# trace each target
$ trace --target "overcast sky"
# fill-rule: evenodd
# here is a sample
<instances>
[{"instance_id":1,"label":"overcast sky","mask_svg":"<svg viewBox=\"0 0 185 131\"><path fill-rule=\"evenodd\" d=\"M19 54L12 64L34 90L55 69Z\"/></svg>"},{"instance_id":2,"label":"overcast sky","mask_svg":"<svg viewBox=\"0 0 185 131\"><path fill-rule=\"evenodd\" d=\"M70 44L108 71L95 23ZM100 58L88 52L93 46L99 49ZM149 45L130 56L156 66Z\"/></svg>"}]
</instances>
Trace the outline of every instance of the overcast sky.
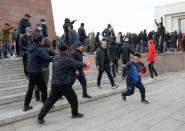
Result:
<instances>
[{"instance_id":1,"label":"overcast sky","mask_svg":"<svg viewBox=\"0 0 185 131\"><path fill-rule=\"evenodd\" d=\"M74 28L77 30L81 22L85 23L85 28L87 32L93 31L97 32L98 31L102 32L103 29L110 23L113 27L116 33L120 31L124 32L136 32L136 33L146 28L148 30L152 30L154 25L154 7L173 3L181 2L185 1L185 0L51 0L52 2L53 11L56 33L60 36L63 32L63 28L62 28L64 21L65 18L70 18L71 20L76 19L79 21L74 24Z\"/></svg>"}]
</instances>

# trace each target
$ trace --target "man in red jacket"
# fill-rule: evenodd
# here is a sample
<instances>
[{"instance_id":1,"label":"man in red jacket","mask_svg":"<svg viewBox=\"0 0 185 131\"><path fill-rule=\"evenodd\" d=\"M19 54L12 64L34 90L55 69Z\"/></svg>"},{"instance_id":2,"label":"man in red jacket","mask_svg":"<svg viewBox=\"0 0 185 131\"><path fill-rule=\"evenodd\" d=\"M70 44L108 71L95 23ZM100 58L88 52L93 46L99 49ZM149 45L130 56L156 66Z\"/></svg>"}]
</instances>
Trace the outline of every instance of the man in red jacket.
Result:
<instances>
[{"instance_id":1,"label":"man in red jacket","mask_svg":"<svg viewBox=\"0 0 185 131\"><path fill-rule=\"evenodd\" d=\"M148 58L147 56L148 68L151 76L151 80L153 80L155 74L155 77L158 77L158 74L155 68L154 69L154 64L156 61L156 49L153 39L153 33L151 33L153 32L149 33L148 38L149 38L148 45L149 49L148 50Z\"/></svg>"}]
</instances>

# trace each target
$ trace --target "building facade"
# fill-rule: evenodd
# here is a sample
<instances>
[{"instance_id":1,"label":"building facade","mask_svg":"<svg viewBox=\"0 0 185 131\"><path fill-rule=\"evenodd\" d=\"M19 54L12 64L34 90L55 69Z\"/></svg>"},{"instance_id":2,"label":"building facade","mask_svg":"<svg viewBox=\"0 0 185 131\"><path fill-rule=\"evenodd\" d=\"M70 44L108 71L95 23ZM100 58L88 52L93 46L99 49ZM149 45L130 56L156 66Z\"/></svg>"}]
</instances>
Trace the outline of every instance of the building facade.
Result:
<instances>
[{"instance_id":1,"label":"building facade","mask_svg":"<svg viewBox=\"0 0 185 131\"><path fill-rule=\"evenodd\" d=\"M6 22L13 24L16 26L17 26L19 21L24 15L24 14L28 13L32 16L30 20L33 29L35 28L36 24L38 24L40 20L40 18L45 18L48 26L48 30L49 36L52 40L55 36L55 32L53 16L52 9L51 0L0 0L0 25L2 28L2 25Z\"/></svg>"},{"instance_id":2,"label":"building facade","mask_svg":"<svg viewBox=\"0 0 185 131\"><path fill-rule=\"evenodd\" d=\"M183 31L181 32L185 33L185 2L182 2L180 3L173 4L157 7L154 9L154 18L159 22L160 22L160 18L163 17L164 23L164 25L166 29L166 31L171 32L176 31L174 30L179 31ZM155 29L157 28L155 24Z\"/></svg>"}]
</instances>

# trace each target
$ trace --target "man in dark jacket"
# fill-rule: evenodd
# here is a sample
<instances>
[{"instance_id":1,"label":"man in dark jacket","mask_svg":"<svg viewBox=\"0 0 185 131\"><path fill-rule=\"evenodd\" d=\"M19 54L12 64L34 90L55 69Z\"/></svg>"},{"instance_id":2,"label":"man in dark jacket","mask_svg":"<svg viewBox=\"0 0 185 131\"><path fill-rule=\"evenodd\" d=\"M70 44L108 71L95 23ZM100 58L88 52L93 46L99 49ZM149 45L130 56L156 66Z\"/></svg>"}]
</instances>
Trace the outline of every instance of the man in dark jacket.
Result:
<instances>
[{"instance_id":1,"label":"man in dark jacket","mask_svg":"<svg viewBox=\"0 0 185 131\"><path fill-rule=\"evenodd\" d=\"M48 63L52 61L53 58L49 56L43 47L42 47L44 43L43 41L43 37L41 36L34 36L37 38L34 38L34 44L29 48L28 53L28 63L27 68L28 66L29 79L29 83L27 92L25 98L23 111L27 111L33 108L33 107L28 105L30 104L32 97L33 91L35 87L35 85L37 86L40 91L41 89L42 97L42 101L44 104L47 98L47 86L44 80L44 78L42 74L42 68L44 64L42 63L48 62Z\"/></svg>"},{"instance_id":2,"label":"man in dark jacket","mask_svg":"<svg viewBox=\"0 0 185 131\"><path fill-rule=\"evenodd\" d=\"M77 78L81 84L83 89L83 98L92 98L90 97L92 96L88 95L87 90L87 83L84 71L83 72L83 68L79 68L75 69L80 73L77 75ZM83 62L83 45L80 41L79 43L76 43L75 48L75 50L71 52L70 56L75 60L82 62ZM75 81L77 79L74 79L74 83Z\"/></svg>"},{"instance_id":3,"label":"man in dark jacket","mask_svg":"<svg viewBox=\"0 0 185 131\"><path fill-rule=\"evenodd\" d=\"M123 65L126 65L130 60L130 54L134 54L132 55L136 54L134 52L128 44L128 38L126 38L123 44L123 45L120 50L120 54L122 55L122 61ZM125 69L124 72L126 71Z\"/></svg>"},{"instance_id":4,"label":"man in dark jacket","mask_svg":"<svg viewBox=\"0 0 185 131\"><path fill-rule=\"evenodd\" d=\"M69 29L67 29L77 21L77 20L70 21L70 19L68 18L66 18L63 26L65 39L65 44L69 46L70 46L69 43L69 34L68 36Z\"/></svg>"},{"instance_id":5,"label":"man in dark jacket","mask_svg":"<svg viewBox=\"0 0 185 131\"><path fill-rule=\"evenodd\" d=\"M60 53L53 58L53 66L52 83L51 87L52 86L51 90L50 95L46 102L43 106L39 114L37 123L38 122L39 124L43 124L45 123L44 118L49 111L59 98L63 95L66 97L71 106L72 118L80 118L84 116L84 115L79 113L78 110L78 99L76 94L72 87L71 82L71 77L73 77L72 75L75 68L82 68L87 66L87 65L81 62L79 62L73 59L68 56L68 49L66 45L61 45L59 48Z\"/></svg>"},{"instance_id":6,"label":"man in dark jacket","mask_svg":"<svg viewBox=\"0 0 185 131\"><path fill-rule=\"evenodd\" d=\"M43 65L42 69L42 73L44 78L44 80L46 84L47 86L48 84L50 72L49 65L51 64L47 62L44 62ZM46 41L46 37L44 41L44 46L43 47L46 51L48 55L54 57L56 54L53 50L48 47L48 42ZM42 101L40 97L40 92L38 88L36 86L35 88L35 93L36 101L40 101L41 100Z\"/></svg>"},{"instance_id":7,"label":"man in dark jacket","mask_svg":"<svg viewBox=\"0 0 185 131\"><path fill-rule=\"evenodd\" d=\"M78 30L78 34L80 42L82 42L84 44L86 39L87 39L86 31L85 31L84 27L84 23L81 23L81 25L79 29Z\"/></svg>"},{"instance_id":8,"label":"man in dark jacket","mask_svg":"<svg viewBox=\"0 0 185 131\"><path fill-rule=\"evenodd\" d=\"M22 18L19 22L18 28L16 32L16 50L17 56L21 55L19 53L19 48L20 50L19 45L19 40L20 36L26 33L26 29L27 27L31 27L31 22L30 24L29 20L31 17L31 15L29 14L25 14L24 18Z\"/></svg>"},{"instance_id":9,"label":"man in dark jacket","mask_svg":"<svg viewBox=\"0 0 185 131\"><path fill-rule=\"evenodd\" d=\"M102 36L106 38L113 37L115 37L115 34L113 29L111 25L109 24L108 23L107 28L104 29L102 33Z\"/></svg>"},{"instance_id":10,"label":"man in dark jacket","mask_svg":"<svg viewBox=\"0 0 185 131\"><path fill-rule=\"evenodd\" d=\"M92 55L95 50L96 52L96 49L100 47L100 39L99 38L100 32L96 32L98 33L96 34L94 42L92 52L91 50Z\"/></svg>"},{"instance_id":11,"label":"man in dark jacket","mask_svg":"<svg viewBox=\"0 0 185 131\"><path fill-rule=\"evenodd\" d=\"M110 64L111 64L110 58L110 54L108 52L107 48L107 44L106 39L103 39L101 45L101 46L98 50L97 48L96 57L96 66L99 72L98 75L97 81L97 85L101 90L100 82L101 84L101 79L104 71L106 72L109 78L113 89L117 88L118 87L115 83L114 79L113 78L110 70L111 70Z\"/></svg>"},{"instance_id":12,"label":"man in dark jacket","mask_svg":"<svg viewBox=\"0 0 185 131\"><path fill-rule=\"evenodd\" d=\"M128 39L126 38L123 44L123 45L120 50L120 54L122 55L122 60L123 64L127 64L130 60L130 54L134 54L132 55L136 54L134 52L128 44Z\"/></svg>"},{"instance_id":13,"label":"man in dark jacket","mask_svg":"<svg viewBox=\"0 0 185 131\"><path fill-rule=\"evenodd\" d=\"M110 43L109 50L110 55L111 53L110 57L112 64L112 69L113 77L116 78L116 73L118 73L118 61L120 56L119 51L119 47L117 43L116 42L116 38L113 38L113 41Z\"/></svg>"},{"instance_id":14,"label":"man in dark jacket","mask_svg":"<svg viewBox=\"0 0 185 131\"><path fill-rule=\"evenodd\" d=\"M26 34L25 34L21 36L19 41L20 49L20 56L22 56L23 60L24 72L26 77L28 78L27 65L28 55L28 51L29 47L33 44L32 37L32 29L29 27L27 27L26 30Z\"/></svg>"},{"instance_id":15,"label":"man in dark jacket","mask_svg":"<svg viewBox=\"0 0 185 131\"><path fill-rule=\"evenodd\" d=\"M145 29L142 35L142 39L143 49L143 53L146 53L148 49L148 41L147 43L148 39L146 30Z\"/></svg>"},{"instance_id":16,"label":"man in dark jacket","mask_svg":"<svg viewBox=\"0 0 185 131\"><path fill-rule=\"evenodd\" d=\"M71 53L75 48L75 43L78 43L79 41L79 37L76 31L75 29L74 31L72 24L69 28L68 35L69 39L70 51Z\"/></svg>"}]
</instances>

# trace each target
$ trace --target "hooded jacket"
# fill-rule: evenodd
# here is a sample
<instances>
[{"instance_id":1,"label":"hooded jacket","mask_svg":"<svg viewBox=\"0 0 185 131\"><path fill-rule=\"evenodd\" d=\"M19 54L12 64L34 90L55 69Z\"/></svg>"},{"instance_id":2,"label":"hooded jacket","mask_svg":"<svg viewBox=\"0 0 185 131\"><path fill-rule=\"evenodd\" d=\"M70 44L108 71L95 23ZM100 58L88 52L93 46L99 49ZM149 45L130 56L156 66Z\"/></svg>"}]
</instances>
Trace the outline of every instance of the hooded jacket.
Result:
<instances>
[{"instance_id":1,"label":"hooded jacket","mask_svg":"<svg viewBox=\"0 0 185 131\"><path fill-rule=\"evenodd\" d=\"M147 61L150 62L155 62L156 60L156 48L153 40L149 40L148 43L149 46L148 53Z\"/></svg>"},{"instance_id":2,"label":"hooded jacket","mask_svg":"<svg viewBox=\"0 0 185 131\"><path fill-rule=\"evenodd\" d=\"M42 71L42 69L46 63L46 62L50 63L48 62L52 62L52 57L50 57L44 48L35 43L33 45L32 44L28 50L28 63L27 68L29 73L38 73Z\"/></svg>"}]
</instances>

